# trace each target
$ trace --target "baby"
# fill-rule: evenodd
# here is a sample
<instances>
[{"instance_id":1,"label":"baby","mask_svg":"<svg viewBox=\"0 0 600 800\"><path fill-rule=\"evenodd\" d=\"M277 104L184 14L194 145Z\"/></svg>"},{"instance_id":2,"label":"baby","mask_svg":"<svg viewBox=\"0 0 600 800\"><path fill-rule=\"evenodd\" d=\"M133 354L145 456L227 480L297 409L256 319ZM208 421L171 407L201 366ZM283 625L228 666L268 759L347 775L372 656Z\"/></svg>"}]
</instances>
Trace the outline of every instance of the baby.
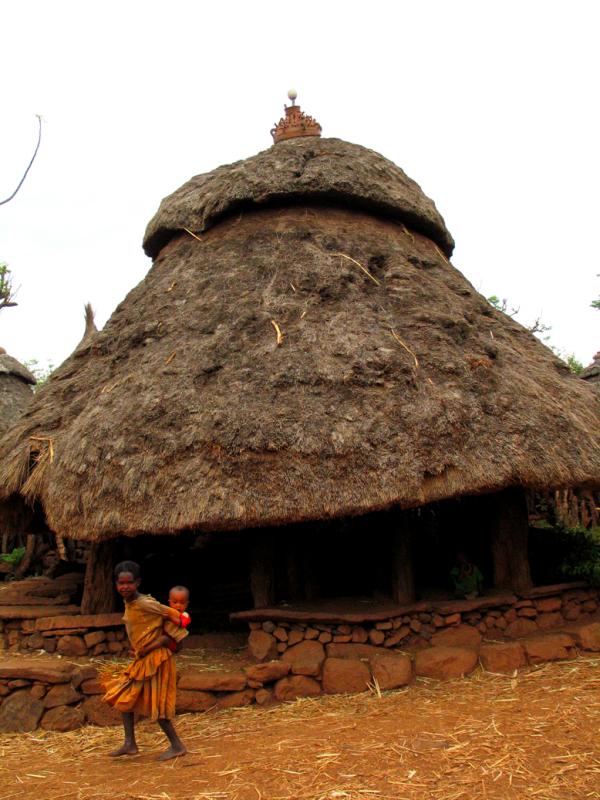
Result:
<instances>
[{"instance_id":1,"label":"baby","mask_svg":"<svg viewBox=\"0 0 600 800\"><path fill-rule=\"evenodd\" d=\"M168 603L171 608L179 612L180 616L180 624L178 625L168 619L164 624L163 630L170 640L167 646L173 652L177 652L180 648L181 642L188 634L187 629L191 622L191 617L187 612L187 608L189 604L189 590L183 586L179 585L174 587L170 590Z\"/></svg>"}]
</instances>

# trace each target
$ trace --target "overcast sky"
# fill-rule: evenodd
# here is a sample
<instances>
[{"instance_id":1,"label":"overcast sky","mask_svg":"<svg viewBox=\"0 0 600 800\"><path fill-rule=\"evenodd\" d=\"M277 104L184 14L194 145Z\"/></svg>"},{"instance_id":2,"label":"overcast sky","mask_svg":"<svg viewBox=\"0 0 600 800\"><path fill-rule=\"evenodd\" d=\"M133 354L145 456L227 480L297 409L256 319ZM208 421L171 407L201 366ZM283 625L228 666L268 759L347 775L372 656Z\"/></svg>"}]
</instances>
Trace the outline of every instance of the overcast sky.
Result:
<instances>
[{"instance_id":1,"label":"overcast sky","mask_svg":"<svg viewBox=\"0 0 600 800\"><path fill-rule=\"evenodd\" d=\"M17 358L61 363L83 334L83 304L91 300L101 326L130 289L142 279L151 265L140 247L144 229L162 199L191 177L270 147L270 127L281 117L288 88L296 87L300 106L320 121L324 134L372 147L400 165L433 198L457 243L453 262L482 293L507 298L525 324L540 316L551 328L550 343L588 364L600 346L600 313L589 305L600 293L599 201L600 165L598 2L415 0L347 0L172 2L0 1L0 40L3 64L0 139L0 200L11 194L35 148L38 113L44 117L41 151L20 193L0 210L0 261L8 262L18 286L18 307L0 312L0 345Z\"/></svg>"}]
</instances>

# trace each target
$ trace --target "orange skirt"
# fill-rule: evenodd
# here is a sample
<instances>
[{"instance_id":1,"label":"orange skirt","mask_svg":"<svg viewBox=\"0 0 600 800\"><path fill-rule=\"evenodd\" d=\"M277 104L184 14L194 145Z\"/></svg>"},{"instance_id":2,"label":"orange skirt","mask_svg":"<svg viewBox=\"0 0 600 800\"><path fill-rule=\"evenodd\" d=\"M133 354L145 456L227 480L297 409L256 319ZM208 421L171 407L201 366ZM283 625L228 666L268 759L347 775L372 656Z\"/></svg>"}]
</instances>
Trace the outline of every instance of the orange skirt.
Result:
<instances>
[{"instance_id":1,"label":"orange skirt","mask_svg":"<svg viewBox=\"0 0 600 800\"><path fill-rule=\"evenodd\" d=\"M172 719L175 714L176 692L176 674L175 661L170 650L161 646L142 658L137 658L117 676L104 681L105 693L102 699L119 712L133 712L153 720L162 719Z\"/></svg>"}]
</instances>

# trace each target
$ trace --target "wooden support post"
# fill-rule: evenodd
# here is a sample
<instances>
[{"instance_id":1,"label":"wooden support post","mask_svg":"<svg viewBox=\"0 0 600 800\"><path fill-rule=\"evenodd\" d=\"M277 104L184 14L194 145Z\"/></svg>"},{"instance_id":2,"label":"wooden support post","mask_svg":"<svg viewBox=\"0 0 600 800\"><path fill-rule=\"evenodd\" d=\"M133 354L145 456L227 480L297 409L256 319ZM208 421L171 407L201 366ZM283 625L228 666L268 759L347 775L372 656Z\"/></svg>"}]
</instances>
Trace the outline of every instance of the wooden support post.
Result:
<instances>
[{"instance_id":1,"label":"wooden support post","mask_svg":"<svg viewBox=\"0 0 600 800\"><path fill-rule=\"evenodd\" d=\"M274 545L273 534L269 531L255 531L251 559L251 591L255 608L269 607L274 601Z\"/></svg>"},{"instance_id":2,"label":"wooden support post","mask_svg":"<svg viewBox=\"0 0 600 800\"><path fill-rule=\"evenodd\" d=\"M111 540L103 542L91 544L86 567L81 608L81 614L90 614L109 613L115 611L117 606L117 597L114 587L114 581L113 570L115 565L113 553L115 544Z\"/></svg>"},{"instance_id":3,"label":"wooden support post","mask_svg":"<svg viewBox=\"0 0 600 800\"><path fill-rule=\"evenodd\" d=\"M407 604L415 601L415 591L411 542L411 530L408 519L405 515L399 514L393 518L395 526L392 532L392 600L399 604Z\"/></svg>"},{"instance_id":4,"label":"wooden support post","mask_svg":"<svg viewBox=\"0 0 600 800\"><path fill-rule=\"evenodd\" d=\"M489 508L491 527L491 544L494 567L494 588L511 590L519 594L525 594L531 589L532 583L530 573L528 553L528 515L524 490L515 488L503 491L494 496Z\"/></svg>"},{"instance_id":5,"label":"wooden support post","mask_svg":"<svg viewBox=\"0 0 600 800\"><path fill-rule=\"evenodd\" d=\"M28 570L33 562L37 545L37 537L33 534L27 532L26 539L25 552L21 560L14 571L15 577L22 577Z\"/></svg>"}]
</instances>

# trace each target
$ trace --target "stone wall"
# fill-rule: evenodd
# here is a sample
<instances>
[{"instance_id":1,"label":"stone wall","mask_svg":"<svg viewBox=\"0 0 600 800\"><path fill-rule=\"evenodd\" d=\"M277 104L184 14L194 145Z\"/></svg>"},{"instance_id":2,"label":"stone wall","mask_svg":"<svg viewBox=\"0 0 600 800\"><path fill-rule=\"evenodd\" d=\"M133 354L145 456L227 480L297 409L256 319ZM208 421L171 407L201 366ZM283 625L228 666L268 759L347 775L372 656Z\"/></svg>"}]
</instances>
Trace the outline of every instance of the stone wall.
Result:
<instances>
[{"instance_id":1,"label":"stone wall","mask_svg":"<svg viewBox=\"0 0 600 800\"><path fill-rule=\"evenodd\" d=\"M558 628L566 623L588 618L600 609L600 590L579 585L564 584L533 589L526 598L509 594L458 601L425 601L406 606L395 614L378 615L374 613L366 614L361 618L356 614L346 614L326 621L323 614L281 609L258 609L231 615L237 619L245 619L250 626L249 647L252 656L258 661L281 657L292 647L303 641L314 641L323 644L367 644L392 650L418 649L438 643L444 632L460 625L467 626L489 639L512 639Z\"/></svg>"},{"instance_id":2,"label":"stone wall","mask_svg":"<svg viewBox=\"0 0 600 800\"><path fill-rule=\"evenodd\" d=\"M65 608L37 607L9 608L0 610L0 636L3 649L9 653L43 651L69 657L90 656L95 657L104 655L117 656L128 651L129 646L123 626L122 613L89 615L80 615L78 607L69 607L69 613L65 614ZM43 616L53 612L54 616Z\"/></svg>"},{"instance_id":3,"label":"stone wall","mask_svg":"<svg viewBox=\"0 0 600 800\"><path fill-rule=\"evenodd\" d=\"M304 640L290 646L280 659L249 666L242 670L226 672L184 669L179 677L177 689L177 713L202 712L257 704L263 706L271 703L330 694L386 691L405 687L418 678L445 680L469 675L479 665L490 672L511 674L518 669L550 661L575 658L580 651L600 651L600 622L572 623L563 631L537 634L518 641L486 642L473 627L463 624L442 631L446 638L413 654L392 652L384 647L350 642L322 643L316 640ZM51 657L30 658L21 656L0 660L0 732L22 732L35 730L39 726L47 730L68 731L86 724L119 725L121 717L101 700L102 688L94 666L81 666Z\"/></svg>"},{"instance_id":4,"label":"stone wall","mask_svg":"<svg viewBox=\"0 0 600 800\"><path fill-rule=\"evenodd\" d=\"M302 641L317 641L324 645L331 643L368 644L392 650L418 649L436 643L442 630L460 625L471 626L486 638L517 638L560 627L563 623L587 619L600 609L600 591L583 585L565 584L533 589L526 598L508 594L457 601L423 601L383 614L351 615L323 620L324 614L312 614L281 609L254 610L231 615L236 619L245 619L250 625L249 645L251 654L257 662L280 657L290 648ZM41 650L69 657L88 656L118 656L129 650L122 622L122 613L81 615L77 606L0 606L0 651L29 653Z\"/></svg>"}]
</instances>

